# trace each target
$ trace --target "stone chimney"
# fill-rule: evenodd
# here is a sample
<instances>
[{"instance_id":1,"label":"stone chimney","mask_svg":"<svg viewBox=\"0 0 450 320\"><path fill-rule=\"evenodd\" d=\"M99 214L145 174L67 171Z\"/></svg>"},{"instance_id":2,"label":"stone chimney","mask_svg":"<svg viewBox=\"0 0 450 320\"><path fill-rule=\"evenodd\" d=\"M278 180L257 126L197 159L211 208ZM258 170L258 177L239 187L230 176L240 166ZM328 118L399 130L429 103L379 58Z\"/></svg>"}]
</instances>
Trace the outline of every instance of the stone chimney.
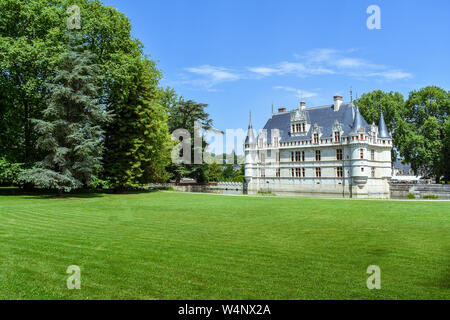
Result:
<instances>
[{"instance_id":1,"label":"stone chimney","mask_svg":"<svg viewBox=\"0 0 450 320\"><path fill-rule=\"evenodd\" d=\"M306 102L302 102L300 103L301 107L301 111L305 111L306 107Z\"/></svg>"},{"instance_id":2,"label":"stone chimney","mask_svg":"<svg viewBox=\"0 0 450 320\"><path fill-rule=\"evenodd\" d=\"M342 106L343 101L343 97L339 95L335 95L337 96L334 96L334 111L337 112L339 111L341 104Z\"/></svg>"},{"instance_id":3,"label":"stone chimney","mask_svg":"<svg viewBox=\"0 0 450 320\"><path fill-rule=\"evenodd\" d=\"M284 108L279 108L278 111L278 113L285 113L286 112L286 108L282 107Z\"/></svg>"}]
</instances>

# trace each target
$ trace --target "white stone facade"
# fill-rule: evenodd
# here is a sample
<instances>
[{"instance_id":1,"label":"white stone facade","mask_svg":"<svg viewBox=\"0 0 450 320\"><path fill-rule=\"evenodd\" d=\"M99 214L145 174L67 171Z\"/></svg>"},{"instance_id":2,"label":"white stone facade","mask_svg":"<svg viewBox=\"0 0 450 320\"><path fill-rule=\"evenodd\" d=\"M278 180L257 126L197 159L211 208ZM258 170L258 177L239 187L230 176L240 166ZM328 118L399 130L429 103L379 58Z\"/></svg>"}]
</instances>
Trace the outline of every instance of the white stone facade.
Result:
<instances>
[{"instance_id":1,"label":"white stone facade","mask_svg":"<svg viewBox=\"0 0 450 320\"><path fill-rule=\"evenodd\" d=\"M327 117L334 117L333 110L337 105L321 107L326 109L313 108L309 110L303 107L290 113L290 124L281 128L269 127L254 138L252 125L249 126L249 134L244 147L245 153L245 172L248 192L268 191L280 193L332 197L359 198L374 198L385 199L390 198L390 178L392 174L391 152L392 148L392 140L385 127L384 120L379 124L383 126L382 131L376 125L368 126L363 118L361 123L355 123L360 116L358 108L348 103L346 107L353 112L353 116L348 116L347 119L341 117L342 122L351 119L352 123L341 123L336 119L332 128L321 128L321 117L316 117L317 123L309 121L315 117L307 113L316 110ZM304 114L305 128L296 126L296 116L299 112ZM282 109L271 117L276 117L288 112ZM296 135L295 131L300 127L302 134ZM283 128L288 128L289 133L283 132ZM336 108L342 108L340 103ZM385 132L380 137L380 131Z\"/></svg>"}]
</instances>

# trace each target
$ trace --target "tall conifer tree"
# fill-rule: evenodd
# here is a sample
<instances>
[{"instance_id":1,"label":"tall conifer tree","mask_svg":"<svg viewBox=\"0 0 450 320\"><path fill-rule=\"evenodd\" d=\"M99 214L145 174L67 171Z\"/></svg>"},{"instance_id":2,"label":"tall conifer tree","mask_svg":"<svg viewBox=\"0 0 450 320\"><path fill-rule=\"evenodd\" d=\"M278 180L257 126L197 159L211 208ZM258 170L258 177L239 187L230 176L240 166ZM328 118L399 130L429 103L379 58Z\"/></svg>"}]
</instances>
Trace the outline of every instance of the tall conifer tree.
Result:
<instances>
[{"instance_id":1,"label":"tall conifer tree","mask_svg":"<svg viewBox=\"0 0 450 320\"><path fill-rule=\"evenodd\" d=\"M167 123L167 115L163 106L159 103L160 91L157 86L160 76L152 61L138 57L129 63L130 67L126 73L133 78L131 82L133 87L126 91L116 91L117 101L114 110L114 120L107 128L105 146L105 178L116 191L120 192L128 188L134 188L152 182L165 182L169 177L165 169L170 162L170 153L172 145Z\"/></svg>"},{"instance_id":2,"label":"tall conifer tree","mask_svg":"<svg viewBox=\"0 0 450 320\"><path fill-rule=\"evenodd\" d=\"M101 169L102 144L103 136L102 124L109 120L110 116L99 101L99 91L95 84L96 80L97 67L93 62L94 56L88 49L81 35L75 31L67 33L68 45L67 51L61 55L60 65L51 81L47 85L50 92L50 96L47 108L43 112L42 118L33 120L36 130L40 136L37 143L37 147L46 153L44 160L37 163L35 168L27 171L23 174L22 179L42 187L56 189L61 193L89 185Z\"/></svg>"}]
</instances>

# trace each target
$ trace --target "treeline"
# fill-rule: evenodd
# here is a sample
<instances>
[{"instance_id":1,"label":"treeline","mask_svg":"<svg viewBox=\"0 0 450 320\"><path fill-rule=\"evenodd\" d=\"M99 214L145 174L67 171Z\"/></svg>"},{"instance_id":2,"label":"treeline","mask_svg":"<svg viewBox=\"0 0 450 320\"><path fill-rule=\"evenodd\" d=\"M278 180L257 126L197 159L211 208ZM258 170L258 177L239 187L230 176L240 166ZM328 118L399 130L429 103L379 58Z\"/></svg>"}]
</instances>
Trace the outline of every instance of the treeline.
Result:
<instances>
[{"instance_id":1,"label":"treeline","mask_svg":"<svg viewBox=\"0 0 450 320\"><path fill-rule=\"evenodd\" d=\"M361 113L369 123L378 123L381 105L388 129L393 135L394 144L393 161L398 159L411 165L416 174L435 179L437 183L442 182L449 183L450 179L450 92L435 86L430 86L410 92L406 101L403 95L397 92L384 92L379 90L364 94L357 100Z\"/></svg>"},{"instance_id":2,"label":"treeline","mask_svg":"<svg viewBox=\"0 0 450 320\"><path fill-rule=\"evenodd\" d=\"M103 6L99 1L81 0L76 1L58 0L53 1L31 0L1 0L0 5L0 184L7 185L15 184L29 188L40 187L66 192L80 188L111 188L119 191L140 186L149 182L164 182L171 178L190 177L200 181L208 181L209 166L172 165L170 159L173 143L169 132L179 128L188 129L193 136L194 121L200 121L206 130L213 124L205 109L207 105L184 99L169 88L164 89L160 87L161 72L154 61L144 53L142 43L131 36L131 25L128 17L111 7ZM81 30L67 30L68 7L74 4L80 7L81 17Z\"/></svg>"}]
</instances>

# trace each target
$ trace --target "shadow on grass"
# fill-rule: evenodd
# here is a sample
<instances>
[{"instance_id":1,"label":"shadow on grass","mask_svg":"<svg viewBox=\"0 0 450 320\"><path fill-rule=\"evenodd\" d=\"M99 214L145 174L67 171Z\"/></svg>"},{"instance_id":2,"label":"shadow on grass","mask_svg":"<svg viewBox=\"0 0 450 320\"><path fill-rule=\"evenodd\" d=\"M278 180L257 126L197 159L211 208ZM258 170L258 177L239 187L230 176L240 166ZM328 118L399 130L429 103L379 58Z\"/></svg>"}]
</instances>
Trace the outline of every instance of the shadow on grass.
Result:
<instances>
[{"instance_id":1,"label":"shadow on grass","mask_svg":"<svg viewBox=\"0 0 450 320\"><path fill-rule=\"evenodd\" d=\"M39 189L35 189L30 191L19 188L13 187L0 187L0 196L20 196L26 199L82 199L97 198L101 198L108 194L122 195L143 194L158 192L159 190L155 189L141 190L129 190L119 193L115 192L112 190L79 190L64 194L60 195L53 190Z\"/></svg>"}]
</instances>

